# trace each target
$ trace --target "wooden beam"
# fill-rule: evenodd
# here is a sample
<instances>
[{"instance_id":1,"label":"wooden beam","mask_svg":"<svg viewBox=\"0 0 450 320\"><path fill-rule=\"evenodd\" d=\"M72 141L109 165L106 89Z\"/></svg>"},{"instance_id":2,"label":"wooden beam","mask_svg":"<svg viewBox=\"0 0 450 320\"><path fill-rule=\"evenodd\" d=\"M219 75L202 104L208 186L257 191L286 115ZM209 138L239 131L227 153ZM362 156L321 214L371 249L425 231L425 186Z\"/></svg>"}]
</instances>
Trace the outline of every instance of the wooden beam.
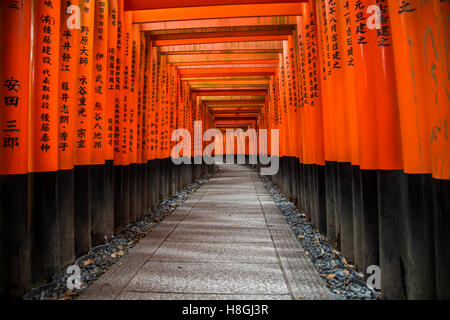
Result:
<instances>
[{"instance_id":1,"label":"wooden beam","mask_svg":"<svg viewBox=\"0 0 450 320\"><path fill-rule=\"evenodd\" d=\"M230 61L214 61L194 62L189 62L169 63L172 65L176 67L187 66L198 66L200 62L202 66L203 65L212 65L220 63L226 64L224 63L237 64L247 64L251 63L258 64L277 64L280 62L277 60L232 60Z\"/></svg>"},{"instance_id":2,"label":"wooden beam","mask_svg":"<svg viewBox=\"0 0 450 320\"><path fill-rule=\"evenodd\" d=\"M279 3L284 3L303 2L299 0L166 0L162 1L148 0L126 0L124 5L125 11L134 10L148 10L157 9L174 8L181 7L204 6L224 5L243 4L256 4Z\"/></svg>"},{"instance_id":3,"label":"wooden beam","mask_svg":"<svg viewBox=\"0 0 450 320\"><path fill-rule=\"evenodd\" d=\"M266 96L267 94L267 90L237 90L233 89L235 90L222 91L218 90L216 91L212 91L204 92L195 90L191 90L191 93L195 93L199 96L219 96L217 95L224 96L235 96L233 97L240 96Z\"/></svg>"},{"instance_id":4,"label":"wooden beam","mask_svg":"<svg viewBox=\"0 0 450 320\"><path fill-rule=\"evenodd\" d=\"M220 43L227 42L233 43L237 42L262 41L284 40L288 40L289 35L263 35L259 36L240 36L232 37L234 36L226 37L218 37L190 39L160 40L152 41L153 45L157 47L162 46L176 45L195 44Z\"/></svg>"},{"instance_id":5,"label":"wooden beam","mask_svg":"<svg viewBox=\"0 0 450 320\"><path fill-rule=\"evenodd\" d=\"M260 101L264 102L265 100L265 96L256 95L242 96L232 96L220 95L221 94L214 96L202 96L201 95L200 100L215 101L222 101L220 102L227 101Z\"/></svg>"},{"instance_id":6,"label":"wooden beam","mask_svg":"<svg viewBox=\"0 0 450 320\"><path fill-rule=\"evenodd\" d=\"M221 37L226 35L242 36L264 34L291 34L295 29L295 25L275 25L271 26L242 26L238 27L234 26L230 27L212 28L194 28L182 29L151 31L142 31L153 40L164 40L186 38L211 37Z\"/></svg>"},{"instance_id":7,"label":"wooden beam","mask_svg":"<svg viewBox=\"0 0 450 320\"><path fill-rule=\"evenodd\" d=\"M270 81L271 76L244 76L240 75L238 76L230 76L210 77L182 77L181 80L186 81L190 81L192 80L197 81L201 81L220 80L239 80L246 79L244 80L253 79L267 79Z\"/></svg>"},{"instance_id":8,"label":"wooden beam","mask_svg":"<svg viewBox=\"0 0 450 320\"><path fill-rule=\"evenodd\" d=\"M143 31L172 30L181 29L200 28L223 27L250 26L295 25L298 19L294 16L279 16L277 17L252 17L236 18L214 19L210 19L178 21L155 22L149 23L144 23L140 24L140 30Z\"/></svg>"},{"instance_id":9,"label":"wooden beam","mask_svg":"<svg viewBox=\"0 0 450 320\"><path fill-rule=\"evenodd\" d=\"M197 80L193 81L188 81L188 82L191 86L206 85L204 86L213 85L266 85L270 84L270 80L268 79L241 79L235 80L237 79L230 80L216 79L214 80L207 80L201 81Z\"/></svg>"},{"instance_id":10,"label":"wooden beam","mask_svg":"<svg viewBox=\"0 0 450 320\"><path fill-rule=\"evenodd\" d=\"M218 108L239 107L261 107L264 105L264 101L261 101L259 104L258 101L247 100L227 101L223 101L217 100L215 101L203 101L204 104L209 108Z\"/></svg>"},{"instance_id":11,"label":"wooden beam","mask_svg":"<svg viewBox=\"0 0 450 320\"><path fill-rule=\"evenodd\" d=\"M232 51L249 50L271 50L272 52L283 51L283 41L274 40L276 41L261 41L257 42L253 41L246 42L244 41L233 43L224 42L204 44L187 44L179 45L161 46L158 48L160 53L167 53L172 52L177 54L181 54L183 52L215 51L219 51L220 53L224 53Z\"/></svg>"},{"instance_id":12,"label":"wooden beam","mask_svg":"<svg viewBox=\"0 0 450 320\"><path fill-rule=\"evenodd\" d=\"M133 23L144 23L162 21L189 20L206 19L216 19L221 18L244 17L271 16L294 16L301 15L301 3L296 3L262 4L214 6L188 7L165 9L141 10L132 11Z\"/></svg>"},{"instance_id":13,"label":"wooden beam","mask_svg":"<svg viewBox=\"0 0 450 320\"><path fill-rule=\"evenodd\" d=\"M184 55L171 55L167 56L167 62L175 64L175 63L187 65L189 63L209 63L218 61L222 62L227 61L273 61L278 62L279 55L275 53L253 54L242 53L240 54L206 54ZM258 63L254 62L252 63Z\"/></svg>"},{"instance_id":14,"label":"wooden beam","mask_svg":"<svg viewBox=\"0 0 450 320\"><path fill-rule=\"evenodd\" d=\"M180 75L199 76L204 75L202 76L223 75L269 75L274 74L277 70L277 68L217 68L213 69L203 68L198 68L194 69L178 69Z\"/></svg>"},{"instance_id":15,"label":"wooden beam","mask_svg":"<svg viewBox=\"0 0 450 320\"><path fill-rule=\"evenodd\" d=\"M195 93L202 92L215 92L234 91L240 91L261 90L268 90L270 86L250 86L248 87L240 85L239 86L235 86L217 87L191 87L191 92L197 92Z\"/></svg>"}]
</instances>

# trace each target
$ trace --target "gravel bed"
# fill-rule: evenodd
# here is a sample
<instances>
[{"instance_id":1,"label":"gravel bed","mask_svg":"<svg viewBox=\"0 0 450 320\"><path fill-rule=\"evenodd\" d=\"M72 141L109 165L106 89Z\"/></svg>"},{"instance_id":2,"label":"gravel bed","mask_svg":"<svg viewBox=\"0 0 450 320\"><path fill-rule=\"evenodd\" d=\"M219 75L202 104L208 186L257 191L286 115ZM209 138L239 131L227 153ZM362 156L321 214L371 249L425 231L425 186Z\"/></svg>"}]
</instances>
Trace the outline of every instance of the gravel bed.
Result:
<instances>
[{"instance_id":1,"label":"gravel bed","mask_svg":"<svg viewBox=\"0 0 450 320\"><path fill-rule=\"evenodd\" d=\"M71 300L75 299L103 274L106 272L125 255L150 232L173 211L194 193L200 186L208 181L211 175L206 175L177 193L173 197L162 202L149 214L141 217L135 222L128 225L118 234L112 237L110 241L94 248L87 254L79 258L74 264L80 267L81 271L81 288L78 290L69 290L66 285L69 276L64 269L55 277L53 282L33 289L24 295L24 300ZM217 172L217 167L214 167L213 173Z\"/></svg>"},{"instance_id":2,"label":"gravel bed","mask_svg":"<svg viewBox=\"0 0 450 320\"><path fill-rule=\"evenodd\" d=\"M352 299L355 300L372 300L380 298L378 294L373 288L368 287L362 273L356 271L353 265L349 264L347 261L335 248L325 241L325 237L319 233L317 229L307 220L305 214L300 212L281 192L279 188L272 184L269 178L265 176L261 176L266 188L295 235L317 270L320 274L322 279L331 292L334 298L340 300Z\"/></svg>"}]
</instances>

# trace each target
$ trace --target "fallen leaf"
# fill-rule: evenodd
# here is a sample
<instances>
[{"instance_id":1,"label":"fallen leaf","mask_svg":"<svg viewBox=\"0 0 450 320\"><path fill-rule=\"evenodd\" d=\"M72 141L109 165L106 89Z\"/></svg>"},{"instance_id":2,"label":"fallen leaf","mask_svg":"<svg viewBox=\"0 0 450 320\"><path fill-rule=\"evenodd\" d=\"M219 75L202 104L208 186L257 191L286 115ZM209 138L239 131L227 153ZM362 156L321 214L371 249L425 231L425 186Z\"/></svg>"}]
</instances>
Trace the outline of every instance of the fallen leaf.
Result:
<instances>
[{"instance_id":1,"label":"fallen leaf","mask_svg":"<svg viewBox=\"0 0 450 320\"><path fill-rule=\"evenodd\" d=\"M60 300L71 300L71 297L67 296L64 296L64 297L57 299Z\"/></svg>"},{"instance_id":2,"label":"fallen leaf","mask_svg":"<svg viewBox=\"0 0 450 320\"><path fill-rule=\"evenodd\" d=\"M72 296L77 294L73 291L74 290L69 289L65 292L65 296Z\"/></svg>"},{"instance_id":3,"label":"fallen leaf","mask_svg":"<svg viewBox=\"0 0 450 320\"><path fill-rule=\"evenodd\" d=\"M295 299L298 300L306 298L302 295L298 295L300 296L296 296Z\"/></svg>"},{"instance_id":4,"label":"fallen leaf","mask_svg":"<svg viewBox=\"0 0 450 320\"><path fill-rule=\"evenodd\" d=\"M343 272L344 273L347 275L349 275L350 272L346 269L344 269Z\"/></svg>"},{"instance_id":5,"label":"fallen leaf","mask_svg":"<svg viewBox=\"0 0 450 320\"><path fill-rule=\"evenodd\" d=\"M125 252L121 250L121 251L118 252L117 255L122 256L126 253Z\"/></svg>"},{"instance_id":6,"label":"fallen leaf","mask_svg":"<svg viewBox=\"0 0 450 320\"><path fill-rule=\"evenodd\" d=\"M94 261L91 259L87 259L89 260L84 261L83 266L88 266L86 265L94 264Z\"/></svg>"},{"instance_id":7,"label":"fallen leaf","mask_svg":"<svg viewBox=\"0 0 450 320\"><path fill-rule=\"evenodd\" d=\"M116 253L112 253L111 256L112 258L116 258L117 256L117 254Z\"/></svg>"},{"instance_id":8,"label":"fallen leaf","mask_svg":"<svg viewBox=\"0 0 450 320\"><path fill-rule=\"evenodd\" d=\"M329 274L327 277L327 279L332 279L336 277L336 275L334 274Z\"/></svg>"},{"instance_id":9,"label":"fallen leaf","mask_svg":"<svg viewBox=\"0 0 450 320\"><path fill-rule=\"evenodd\" d=\"M303 239L306 237L303 235L299 235L298 238Z\"/></svg>"}]
</instances>

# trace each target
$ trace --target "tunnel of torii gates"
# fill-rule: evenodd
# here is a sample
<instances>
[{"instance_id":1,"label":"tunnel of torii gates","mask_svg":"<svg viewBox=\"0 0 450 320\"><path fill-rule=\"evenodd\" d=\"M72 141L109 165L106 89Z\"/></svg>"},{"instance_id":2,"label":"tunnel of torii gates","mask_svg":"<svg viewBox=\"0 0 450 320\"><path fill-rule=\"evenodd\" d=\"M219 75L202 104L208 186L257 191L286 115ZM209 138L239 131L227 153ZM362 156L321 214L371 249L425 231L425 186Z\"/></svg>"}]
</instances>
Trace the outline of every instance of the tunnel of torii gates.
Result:
<instances>
[{"instance_id":1,"label":"tunnel of torii gates","mask_svg":"<svg viewBox=\"0 0 450 320\"><path fill-rule=\"evenodd\" d=\"M369 265L380 265L382 298L450 298L450 229L449 34L449 1L389 0L318 0L300 1L242 0L108 0L2 0L1 5L1 79L0 132L1 294L15 297L47 281L93 247L98 245L212 168L209 164L173 164L170 155L177 141L171 141L171 133L179 127L193 131L194 121L202 121L202 132L208 129L279 129L279 172L270 178L330 242L363 273Z\"/></svg>"}]
</instances>

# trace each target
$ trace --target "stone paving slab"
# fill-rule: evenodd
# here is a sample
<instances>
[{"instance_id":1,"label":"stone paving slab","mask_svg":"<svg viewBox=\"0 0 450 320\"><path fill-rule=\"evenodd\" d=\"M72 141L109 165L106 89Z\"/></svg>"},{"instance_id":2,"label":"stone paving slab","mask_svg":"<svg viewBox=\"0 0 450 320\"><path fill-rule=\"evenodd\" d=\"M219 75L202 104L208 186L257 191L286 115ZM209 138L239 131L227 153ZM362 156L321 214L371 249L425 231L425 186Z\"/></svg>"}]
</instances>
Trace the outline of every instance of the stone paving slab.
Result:
<instances>
[{"instance_id":1,"label":"stone paving slab","mask_svg":"<svg viewBox=\"0 0 450 320\"><path fill-rule=\"evenodd\" d=\"M160 293L146 292L124 291L116 298L122 300L291 300L292 298L289 294L281 295L246 295L224 294L211 294L175 293Z\"/></svg>"},{"instance_id":2,"label":"stone paving slab","mask_svg":"<svg viewBox=\"0 0 450 320\"><path fill-rule=\"evenodd\" d=\"M295 299L299 297L303 299L331 299L331 295L294 235L287 224L256 173L251 169L238 165L220 165L221 170L160 224L126 255L87 290L79 299L205 299L209 300L246 299Z\"/></svg>"},{"instance_id":3,"label":"stone paving slab","mask_svg":"<svg viewBox=\"0 0 450 320\"><path fill-rule=\"evenodd\" d=\"M278 261L275 249L271 243L266 243L262 242L258 243L219 243L197 242L176 242L166 241L158 250L151 260L160 261L186 261L190 262L194 261L207 262L215 261L216 262L236 262L259 263L278 263Z\"/></svg>"},{"instance_id":4,"label":"stone paving slab","mask_svg":"<svg viewBox=\"0 0 450 320\"><path fill-rule=\"evenodd\" d=\"M176 293L214 293L237 294L289 294L282 272L278 264L258 263L259 264L241 263L208 263L200 262L196 263L190 262L170 262L148 261L126 287L125 290Z\"/></svg>"},{"instance_id":5,"label":"stone paving slab","mask_svg":"<svg viewBox=\"0 0 450 320\"><path fill-rule=\"evenodd\" d=\"M189 215L187 219L213 219L218 221L224 219L228 220L231 219L263 219L264 215L260 209L255 209L243 211L235 208L210 209L206 208L196 208Z\"/></svg>"},{"instance_id":6,"label":"stone paving slab","mask_svg":"<svg viewBox=\"0 0 450 320\"><path fill-rule=\"evenodd\" d=\"M186 224L183 224L177 228L177 230L169 236L168 241L183 241L190 242L188 241L199 242L199 241L206 242L272 242L267 228L231 228L227 226L212 226L207 229L199 227L192 227Z\"/></svg>"},{"instance_id":7,"label":"stone paving slab","mask_svg":"<svg viewBox=\"0 0 450 320\"><path fill-rule=\"evenodd\" d=\"M266 223L262 216L259 218L244 218L246 219L239 218L233 218L228 216L215 219L210 217L194 216L188 216L183 223L183 225L192 227L205 228L217 227L240 228L266 228Z\"/></svg>"}]
</instances>

